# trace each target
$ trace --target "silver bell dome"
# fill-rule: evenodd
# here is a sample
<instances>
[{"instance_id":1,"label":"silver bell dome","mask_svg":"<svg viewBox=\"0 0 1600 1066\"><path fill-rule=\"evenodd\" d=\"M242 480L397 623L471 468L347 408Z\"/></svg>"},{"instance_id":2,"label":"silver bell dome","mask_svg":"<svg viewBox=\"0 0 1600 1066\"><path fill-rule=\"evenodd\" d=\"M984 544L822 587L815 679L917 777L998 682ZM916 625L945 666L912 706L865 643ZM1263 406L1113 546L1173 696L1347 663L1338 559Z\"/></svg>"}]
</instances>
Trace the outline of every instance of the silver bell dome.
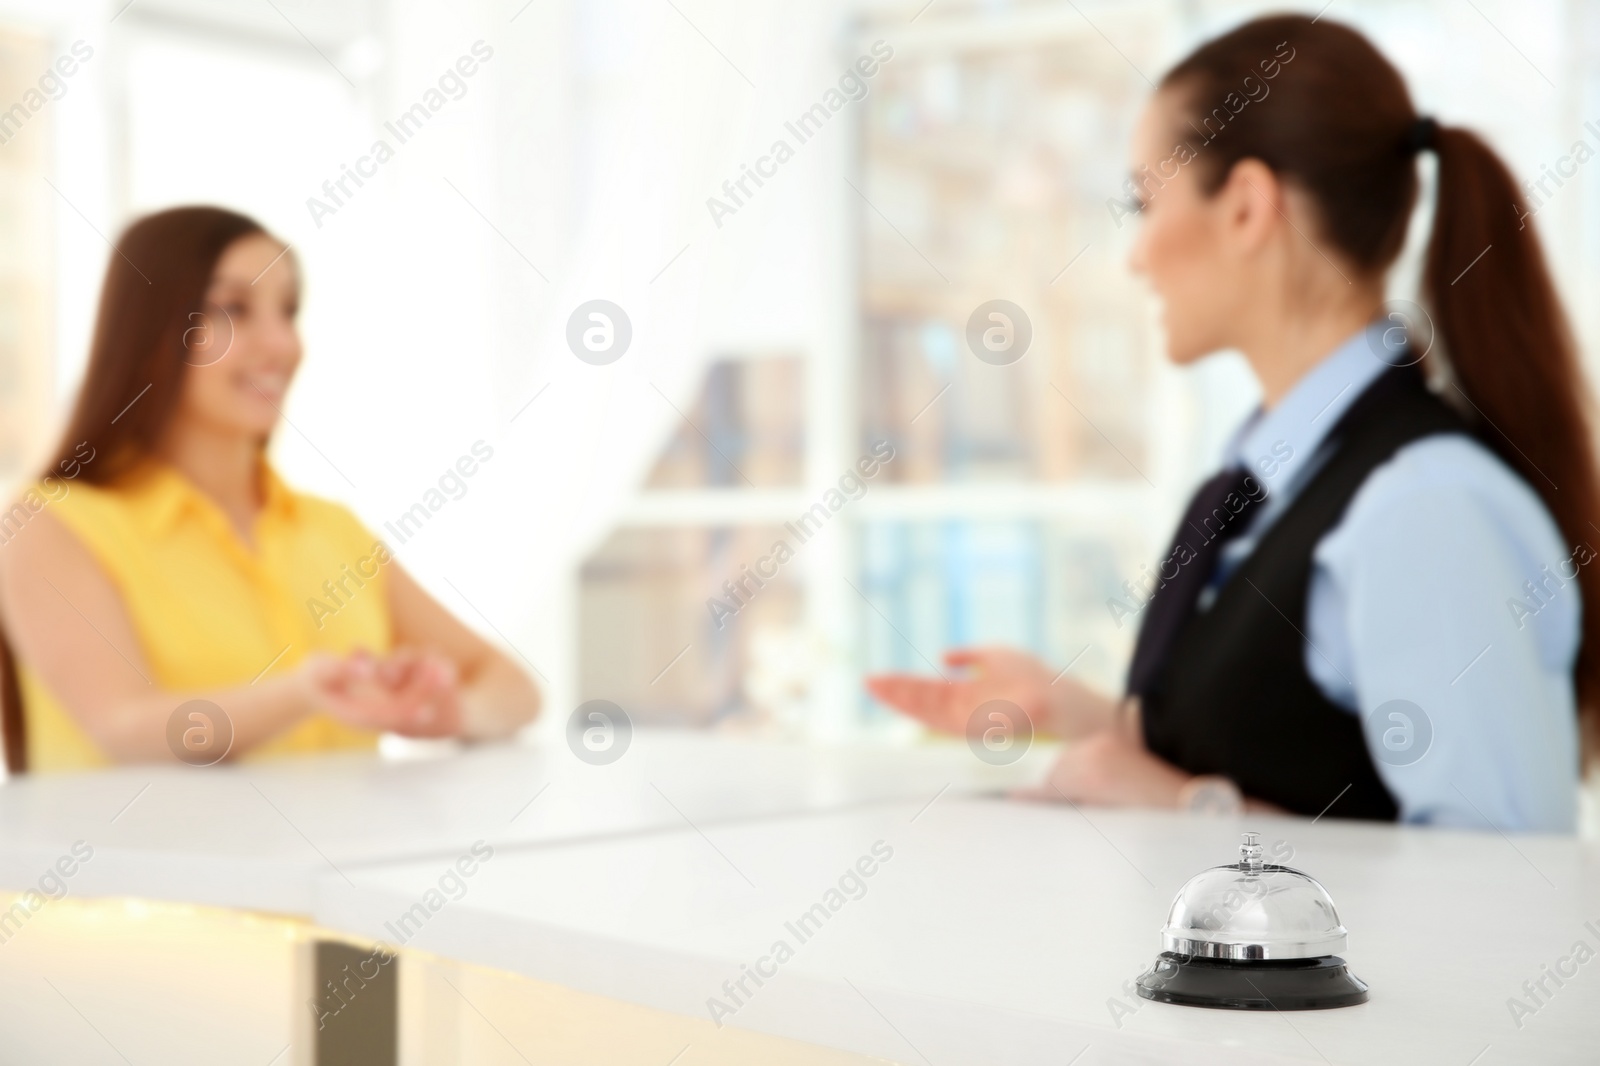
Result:
<instances>
[{"instance_id":1,"label":"silver bell dome","mask_svg":"<svg viewBox=\"0 0 1600 1066\"><path fill-rule=\"evenodd\" d=\"M1245 833L1239 862L1208 869L1188 880L1175 898L1163 931L1163 950L1180 955L1232 961L1310 959L1339 954L1347 949L1347 932L1326 889L1307 873L1285 866L1263 863L1258 833Z\"/></svg>"}]
</instances>

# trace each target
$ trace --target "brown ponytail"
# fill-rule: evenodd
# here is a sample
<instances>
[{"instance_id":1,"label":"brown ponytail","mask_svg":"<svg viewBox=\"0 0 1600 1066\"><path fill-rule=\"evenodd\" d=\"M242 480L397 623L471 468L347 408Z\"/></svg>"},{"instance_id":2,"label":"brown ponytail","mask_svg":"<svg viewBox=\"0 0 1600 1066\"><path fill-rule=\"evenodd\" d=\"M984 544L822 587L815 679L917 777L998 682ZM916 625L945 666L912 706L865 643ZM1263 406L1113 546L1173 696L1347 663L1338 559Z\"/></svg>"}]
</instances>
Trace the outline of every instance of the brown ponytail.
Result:
<instances>
[{"instance_id":1,"label":"brown ponytail","mask_svg":"<svg viewBox=\"0 0 1600 1066\"><path fill-rule=\"evenodd\" d=\"M1358 32L1336 23L1291 15L1256 19L1202 46L1166 75L1161 90L1177 94L1186 119L1176 133L1189 148L1204 188L1215 191L1240 159L1256 158L1308 192L1317 209L1319 236L1367 274L1382 274L1399 255L1417 194L1416 153L1430 149L1438 155L1437 209L1427 254L1423 294L1440 341L1424 362L1478 429L1480 438L1538 492L1571 549L1600 544L1600 488L1591 423L1591 398L1573 340L1520 191L1506 166L1478 136L1462 128L1440 127L1417 115L1400 73ZM1577 570L1582 602L1582 638L1575 678L1579 709L1591 754L1600 735L1600 564Z\"/></svg>"},{"instance_id":2,"label":"brown ponytail","mask_svg":"<svg viewBox=\"0 0 1600 1066\"><path fill-rule=\"evenodd\" d=\"M1437 209L1425 266L1424 291L1447 355L1455 384L1484 424L1483 438L1538 492L1559 526L1570 551L1600 540L1600 484L1592 438L1592 401L1568 323L1551 280L1541 246L1514 178L1496 154L1474 133L1460 128L1439 128L1433 140L1438 159ZM1600 703L1600 568L1590 564L1577 570L1582 602L1582 639L1575 681L1592 752Z\"/></svg>"}]
</instances>

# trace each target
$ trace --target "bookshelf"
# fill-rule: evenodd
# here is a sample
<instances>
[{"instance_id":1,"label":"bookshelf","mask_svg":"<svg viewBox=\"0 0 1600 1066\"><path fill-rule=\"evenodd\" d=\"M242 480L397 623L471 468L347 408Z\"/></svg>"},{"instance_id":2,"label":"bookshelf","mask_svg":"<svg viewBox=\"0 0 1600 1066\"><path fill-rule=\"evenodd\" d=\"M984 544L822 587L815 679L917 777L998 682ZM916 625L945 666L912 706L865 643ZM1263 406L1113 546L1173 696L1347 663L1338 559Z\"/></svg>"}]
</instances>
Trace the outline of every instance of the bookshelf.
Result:
<instances>
[{"instance_id":1,"label":"bookshelf","mask_svg":"<svg viewBox=\"0 0 1600 1066\"><path fill-rule=\"evenodd\" d=\"M908 34L895 27L896 53L862 111L858 180L865 205L859 227L861 349L856 367L862 439L889 438L900 455L892 488L863 502L855 561L866 604L860 619L859 669L927 671L944 648L999 643L1021 647L1108 688L1118 684L1134 632L1105 608L1153 548L1152 533L1165 528L1169 472L1182 467L1182 419L1175 419L1144 294L1119 263L1127 244L1104 208L1122 181L1116 164L1148 86L1078 13L1022 4L1002 12L958 9ZM1032 340L1018 359L986 359L973 347L971 323L995 299L1020 307ZM1170 11L1158 5L1133 5L1118 18L1116 39L1156 46L1169 31ZM864 727L896 729L895 718L863 703ZM865 26L863 38L892 30Z\"/></svg>"}]
</instances>

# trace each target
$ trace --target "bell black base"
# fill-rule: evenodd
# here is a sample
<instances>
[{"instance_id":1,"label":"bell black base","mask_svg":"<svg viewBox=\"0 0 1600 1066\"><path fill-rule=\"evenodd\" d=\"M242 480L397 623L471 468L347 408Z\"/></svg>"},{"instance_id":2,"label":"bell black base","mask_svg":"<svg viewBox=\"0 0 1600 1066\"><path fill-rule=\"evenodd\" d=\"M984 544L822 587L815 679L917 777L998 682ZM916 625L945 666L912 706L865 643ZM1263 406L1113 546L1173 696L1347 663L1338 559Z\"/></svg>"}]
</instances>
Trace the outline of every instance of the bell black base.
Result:
<instances>
[{"instance_id":1,"label":"bell black base","mask_svg":"<svg viewBox=\"0 0 1600 1066\"><path fill-rule=\"evenodd\" d=\"M1137 993L1144 999L1179 1005L1238 1010L1313 1010L1350 1006L1368 1001L1368 985L1350 973L1343 959L1336 956L1287 960L1231 961L1162 952L1151 970L1137 978Z\"/></svg>"}]
</instances>

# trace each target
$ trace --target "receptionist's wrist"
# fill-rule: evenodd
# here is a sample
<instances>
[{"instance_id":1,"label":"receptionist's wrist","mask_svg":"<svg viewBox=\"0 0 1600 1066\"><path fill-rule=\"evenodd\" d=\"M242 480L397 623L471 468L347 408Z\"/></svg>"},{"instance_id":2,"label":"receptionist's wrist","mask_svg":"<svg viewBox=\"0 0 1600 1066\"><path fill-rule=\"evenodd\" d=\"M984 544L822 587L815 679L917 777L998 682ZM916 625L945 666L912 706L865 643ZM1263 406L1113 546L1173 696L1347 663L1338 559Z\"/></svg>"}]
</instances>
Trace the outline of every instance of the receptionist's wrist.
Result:
<instances>
[{"instance_id":1,"label":"receptionist's wrist","mask_svg":"<svg viewBox=\"0 0 1600 1066\"><path fill-rule=\"evenodd\" d=\"M1115 726L1122 717L1118 701L1068 678L1060 678L1057 682L1046 687L1044 695L1045 722L1035 722L1036 731L1055 738L1069 740L1089 736Z\"/></svg>"},{"instance_id":2,"label":"receptionist's wrist","mask_svg":"<svg viewBox=\"0 0 1600 1066\"><path fill-rule=\"evenodd\" d=\"M1176 807L1194 813L1218 815L1237 815L1245 812L1245 799L1239 785L1223 775L1199 775L1190 778L1178 791Z\"/></svg>"}]
</instances>

